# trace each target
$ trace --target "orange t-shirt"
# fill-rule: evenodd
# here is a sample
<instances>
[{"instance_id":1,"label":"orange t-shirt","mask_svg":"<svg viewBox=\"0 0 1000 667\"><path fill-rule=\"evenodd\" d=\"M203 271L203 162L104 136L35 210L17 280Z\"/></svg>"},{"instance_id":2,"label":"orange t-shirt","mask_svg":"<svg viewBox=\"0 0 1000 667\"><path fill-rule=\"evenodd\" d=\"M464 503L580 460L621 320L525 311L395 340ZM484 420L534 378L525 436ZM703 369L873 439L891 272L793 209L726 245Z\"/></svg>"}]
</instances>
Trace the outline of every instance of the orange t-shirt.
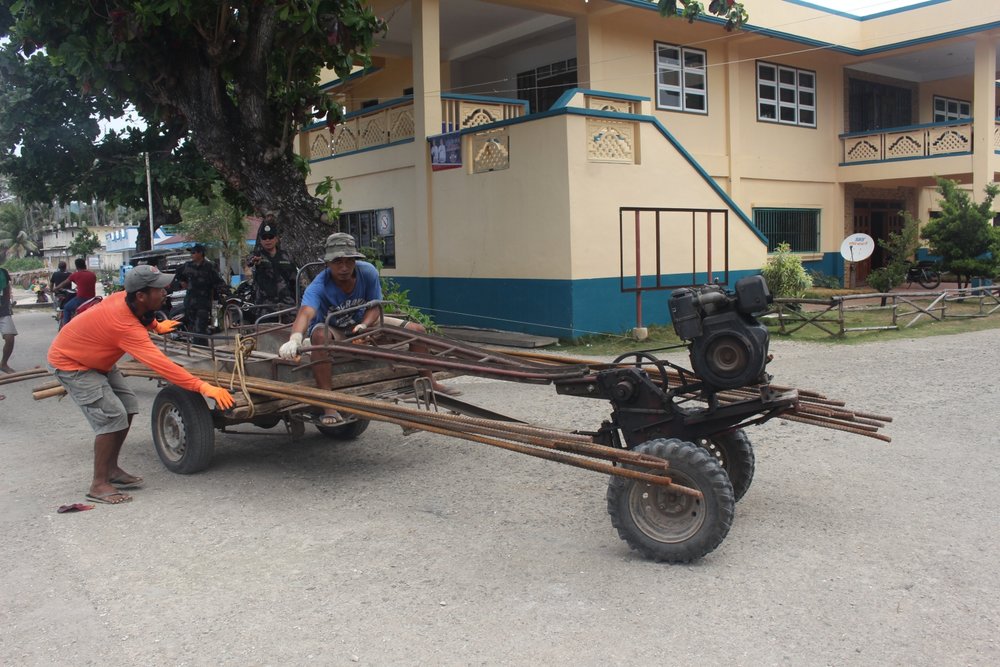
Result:
<instances>
[{"instance_id":1,"label":"orange t-shirt","mask_svg":"<svg viewBox=\"0 0 1000 667\"><path fill-rule=\"evenodd\" d=\"M75 317L59 331L48 352L48 361L54 368L65 371L84 370L96 370L106 374L126 352L173 384L192 391L199 391L204 383L180 366L171 361L151 340L147 328L138 319L125 302L125 292L117 292L106 298L100 303Z\"/></svg>"}]
</instances>

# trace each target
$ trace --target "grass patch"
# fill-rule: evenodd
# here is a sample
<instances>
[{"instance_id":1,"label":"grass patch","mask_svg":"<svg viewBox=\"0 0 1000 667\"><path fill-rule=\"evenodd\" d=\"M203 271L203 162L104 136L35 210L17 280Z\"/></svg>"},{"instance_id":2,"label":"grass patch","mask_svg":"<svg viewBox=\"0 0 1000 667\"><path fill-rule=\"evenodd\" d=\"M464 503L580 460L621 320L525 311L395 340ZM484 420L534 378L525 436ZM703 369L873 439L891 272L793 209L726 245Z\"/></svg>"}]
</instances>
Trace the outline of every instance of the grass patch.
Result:
<instances>
[{"instance_id":1,"label":"grass patch","mask_svg":"<svg viewBox=\"0 0 1000 667\"><path fill-rule=\"evenodd\" d=\"M789 335L780 334L776 316L760 318L771 334L772 339L847 345L878 340L906 339L1000 328L1000 311L985 317L955 317L959 315L976 315L980 313L979 299L969 298L963 302L951 301L947 303L948 319L938 322L925 315L907 329L848 332L842 337L833 336L810 324ZM613 357L632 351L658 349L682 344L670 325L648 326L649 336L646 340L639 342L624 334L586 336L572 341L560 340L560 348L569 353ZM890 325L892 321L891 307L882 308L874 306L845 311L845 328L881 327ZM910 311L909 315L898 315L898 326L906 325L916 313L911 307L904 304L900 308L900 313ZM824 295L812 296L808 298L829 298L829 292L846 293L869 293L870 290L824 290ZM835 310L823 315L823 320L833 320L838 316ZM931 303L933 299L913 299L924 308ZM837 322L824 322L825 327L834 331L839 329ZM985 311L997 305L990 298L984 301ZM786 320L786 328L796 326Z\"/></svg>"}]
</instances>

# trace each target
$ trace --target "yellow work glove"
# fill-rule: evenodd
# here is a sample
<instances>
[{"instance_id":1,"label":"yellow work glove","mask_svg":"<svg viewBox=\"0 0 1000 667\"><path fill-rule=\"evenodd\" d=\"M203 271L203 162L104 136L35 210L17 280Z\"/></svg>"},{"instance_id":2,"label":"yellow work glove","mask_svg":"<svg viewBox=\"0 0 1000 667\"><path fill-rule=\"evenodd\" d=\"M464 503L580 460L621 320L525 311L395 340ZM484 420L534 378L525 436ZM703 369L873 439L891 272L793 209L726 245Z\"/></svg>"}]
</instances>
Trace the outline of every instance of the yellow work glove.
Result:
<instances>
[{"instance_id":1,"label":"yellow work glove","mask_svg":"<svg viewBox=\"0 0 1000 667\"><path fill-rule=\"evenodd\" d=\"M157 334L166 334L175 330L181 323L176 320L167 319L162 321L154 321L154 329Z\"/></svg>"},{"instance_id":2,"label":"yellow work glove","mask_svg":"<svg viewBox=\"0 0 1000 667\"><path fill-rule=\"evenodd\" d=\"M199 391L203 395L214 400L217 406L223 410L227 410L234 405L234 399L230 392L223 388L214 386L207 383L203 383Z\"/></svg>"}]
</instances>

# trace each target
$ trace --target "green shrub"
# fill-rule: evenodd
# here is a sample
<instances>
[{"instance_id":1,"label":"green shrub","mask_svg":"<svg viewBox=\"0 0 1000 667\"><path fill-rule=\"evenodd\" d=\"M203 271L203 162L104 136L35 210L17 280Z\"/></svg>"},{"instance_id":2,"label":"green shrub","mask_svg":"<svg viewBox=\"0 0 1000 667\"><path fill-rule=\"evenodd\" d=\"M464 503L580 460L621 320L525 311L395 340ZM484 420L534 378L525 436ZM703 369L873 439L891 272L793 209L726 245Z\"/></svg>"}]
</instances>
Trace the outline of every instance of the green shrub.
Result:
<instances>
[{"instance_id":1,"label":"green shrub","mask_svg":"<svg viewBox=\"0 0 1000 667\"><path fill-rule=\"evenodd\" d=\"M762 273L773 296L779 298L799 298L803 296L806 290L812 286L812 281L802 264L801 258L791 252L790 247L786 242L779 245L775 253L770 256L762 270Z\"/></svg>"},{"instance_id":2,"label":"green shrub","mask_svg":"<svg viewBox=\"0 0 1000 667\"><path fill-rule=\"evenodd\" d=\"M807 270L813 287L832 289L839 289L843 287L840 277L827 275L820 271Z\"/></svg>"},{"instance_id":3,"label":"green shrub","mask_svg":"<svg viewBox=\"0 0 1000 667\"><path fill-rule=\"evenodd\" d=\"M22 257L20 258L12 258L1 264L6 269L11 273L43 269L44 265L42 259L35 257Z\"/></svg>"}]
</instances>

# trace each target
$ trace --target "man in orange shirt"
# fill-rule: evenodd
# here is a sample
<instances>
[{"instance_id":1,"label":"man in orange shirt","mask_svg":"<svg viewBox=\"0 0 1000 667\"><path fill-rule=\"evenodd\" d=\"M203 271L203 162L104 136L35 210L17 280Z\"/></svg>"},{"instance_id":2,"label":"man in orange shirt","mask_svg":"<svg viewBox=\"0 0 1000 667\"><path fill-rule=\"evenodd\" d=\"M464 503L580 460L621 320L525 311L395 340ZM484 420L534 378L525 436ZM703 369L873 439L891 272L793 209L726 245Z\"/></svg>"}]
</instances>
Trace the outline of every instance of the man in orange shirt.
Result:
<instances>
[{"instance_id":1,"label":"man in orange shirt","mask_svg":"<svg viewBox=\"0 0 1000 667\"><path fill-rule=\"evenodd\" d=\"M117 487L137 487L143 479L127 473L118 465L118 457L134 415L138 412L138 400L114 364L126 353L157 372L165 379L185 389L198 392L215 401L218 408L225 410L232 406L233 398L228 391L199 380L164 355L149 338L148 332L167 333L179 324L175 321L156 322L155 313L160 307L173 276L148 265L140 265L129 271L124 282L125 291L116 293L73 319L60 330L48 353L49 368L83 412L96 434L94 445L94 472L87 499L97 502L115 504L131 501L131 497Z\"/></svg>"}]
</instances>

